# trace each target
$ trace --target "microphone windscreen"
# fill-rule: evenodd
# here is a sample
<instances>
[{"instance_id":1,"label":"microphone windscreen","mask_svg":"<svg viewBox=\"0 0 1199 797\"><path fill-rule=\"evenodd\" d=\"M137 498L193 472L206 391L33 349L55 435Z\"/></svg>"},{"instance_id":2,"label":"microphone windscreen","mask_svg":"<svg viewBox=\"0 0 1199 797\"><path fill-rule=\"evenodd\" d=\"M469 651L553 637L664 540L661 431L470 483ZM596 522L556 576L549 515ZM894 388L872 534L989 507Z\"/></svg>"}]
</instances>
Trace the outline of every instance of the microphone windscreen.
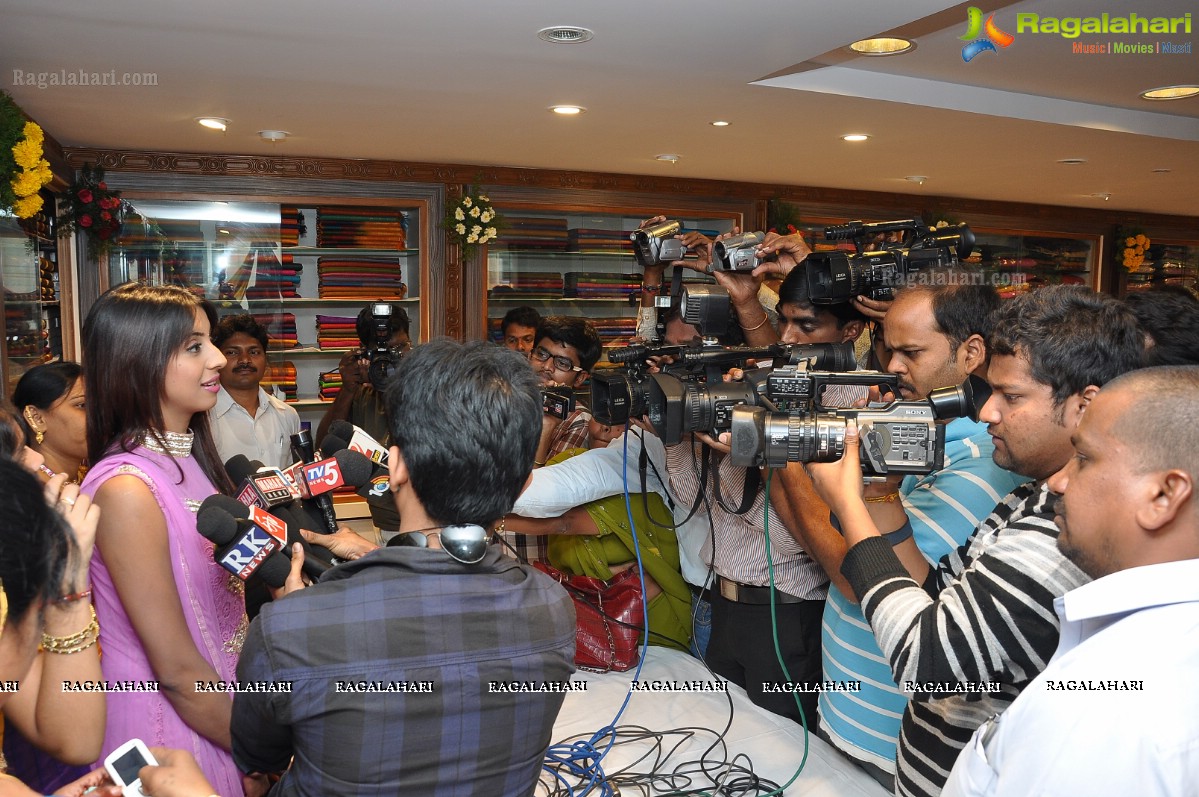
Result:
<instances>
[{"instance_id":1,"label":"microphone windscreen","mask_svg":"<svg viewBox=\"0 0 1199 797\"><path fill-rule=\"evenodd\" d=\"M345 420L337 420L332 422L328 430L328 435L332 435L337 437L344 441L352 440L355 429L355 425Z\"/></svg>"},{"instance_id":2,"label":"microphone windscreen","mask_svg":"<svg viewBox=\"0 0 1199 797\"><path fill-rule=\"evenodd\" d=\"M375 464L361 453L347 449L337 450L334 456L340 469L344 483L356 488L365 485L370 481L375 469Z\"/></svg>"},{"instance_id":3,"label":"microphone windscreen","mask_svg":"<svg viewBox=\"0 0 1199 797\"><path fill-rule=\"evenodd\" d=\"M333 456L338 451L348 448L348 442L344 439L338 436L331 434L327 434L321 443L320 450L325 457Z\"/></svg>"},{"instance_id":4,"label":"microphone windscreen","mask_svg":"<svg viewBox=\"0 0 1199 797\"><path fill-rule=\"evenodd\" d=\"M201 513L208 506L216 507L221 509L236 519L250 519L249 507L232 497L219 493L211 496L202 503L200 509Z\"/></svg>"},{"instance_id":5,"label":"microphone windscreen","mask_svg":"<svg viewBox=\"0 0 1199 797\"><path fill-rule=\"evenodd\" d=\"M255 572L268 586L276 589L284 586L290 570L290 559L284 554L277 552L266 558Z\"/></svg>"},{"instance_id":6,"label":"microphone windscreen","mask_svg":"<svg viewBox=\"0 0 1199 797\"><path fill-rule=\"evenodd\" d=\"M229 512L218 506L211 505L200 509L197 515L197 531L204 537L218 546L222 546L232 541L237 534L238 526L237 521Z\"/></svg>"},{"instance_id":7,"label":"microphone windscreen","mask_svg":"<svg viewBox=\"0 0 1199 797\"><path fill-rule=\"evenodd\" d=\"M241 484L244 480L255 472L256 468L250 460L243 454L238 454L226 461L224 467L228 475L234 484Z\"/></svg>"}]
</instances>

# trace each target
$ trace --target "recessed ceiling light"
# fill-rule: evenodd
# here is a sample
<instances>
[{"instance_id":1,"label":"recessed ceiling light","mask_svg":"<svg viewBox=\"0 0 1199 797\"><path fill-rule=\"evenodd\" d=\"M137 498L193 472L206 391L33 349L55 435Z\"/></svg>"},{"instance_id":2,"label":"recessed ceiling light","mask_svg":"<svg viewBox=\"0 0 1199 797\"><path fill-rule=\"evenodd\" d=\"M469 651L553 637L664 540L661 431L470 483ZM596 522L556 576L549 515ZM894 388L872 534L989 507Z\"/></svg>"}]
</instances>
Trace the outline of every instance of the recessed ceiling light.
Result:
<instances>
[{"instance_id":1,"label":"recessed ceiling light","mask_svg":"<svg viewBox=\"0 0 1199 797\"><path fill-rule=\"evenodd\" d=\"M230 122L229 119L218 117L196 117L195 120L202 126L211 129L222 131L226 131L227 127Z\"/></svg>"},{"instance_id":2,"label":"recessed ceiling light","mask_svg":"<svg viewBox=\"0 0 1199 797\"><path fill-rule=\"evenodd\" d=\"M929 179L927 176L921 175L913 175L911 176L906 176L904 179L907 181L915 183L921 185Z\"/></svg>"},{"instance_id":3,"label":"recessed ceiling light","mask_svg":"<svg viewBox=\"0 0 1199 797\"><path fill-rule=\"evenodd\" d=\"M1105 201L1109 201L1112 195L1108 192L1098 192L1088 195L1092 198L1102 199Z\"/></svg>"},{"instance_id":4,"label":"recessed ceiling light","mask_svg":"<svg viewBox=\"0 0 1199 797\"><path fill-rule=\"evenodd\" d=\"M659 161L674 163L680 160L680 156L676 154L660 154L655 156L655 159Z\"/></svg>"},{"instance_id":5,"label":"recessed ceiling light","mask_svg":"<svg viewBox=\"0 0 1199 797\"><path fill-rule=\"evenodd\" d=\"M730 126L730 122L722 120L711 121L710 124L711 126L722 127Z\"/></svg>"},{"instance_id":6,"label":"recessed ceiling light","mask_svg":"<svg viewBox=\"0 0 1199 797\"><path fill-rule=\"evenodd\" d=\"M281 141L287 138L290 134L289 132L281 130L262 130L258 132L259 137L266 141L275 142Z\"/></svg>"},{"instance_id":7,"label":"recessed ceiling light","mask_svg":"<svg viewBox=\"0 0 1199 797\"><path fill-rule=\"evenodd\" d=\"M883 56L896 55L914 50L916 46L914 42L907 39L892 37L877 37L852 42L847 48L858 54L869 56Z\"/></svg>"},{"instance_id":8,"label":"recessed ceiling light","mask_svg":"<svg viewBox=\"0 0 1199 797\"><path fill-rule=\"evenodd\" d=\"M1199 85L1189 84L1161 87L1144 91L1140 95L1143 99L1159 101L1164 100L1172 100L1189 98L1199 95Z\"/></svg>"},{"instance_id":9,"label":"recessed ceiling light","mask_svg":"<svg viewBox=\"0 0 1199 797\"><path fill-rule=\"evenodd\" d=\"M551 107L548 109L557 114L565 116L572 116L579 115L585 112L586 109L580 106L570 105L556 105Z\"/></svg>"},{"instance_id":10,"label":"recessed ceiling light","mask_svg":"<svg viewBox=\"0 0 1199 797\"><path fill-rule=\"evenodd\" d=\"M1168 173L1172 170L1168 168L1156 168L1151 170L1151 172L1156 174L1159 173Z\"/></svg>"},{"instance_id":11,"label":"recessed ceiling light","mask_svg":"<svg viewBox=\"0 0 1199 797\"><path fill-rule=\"evenodd\" d=\"M1065 158L1057 160L1057 164L1068 165L1079 165L1084 164L1088 161L1084 158Z\"/></svg>"},{"instance_id":12,"label":"recessed ceiling light","mask_svg":"<svg viewBox=\"0 0 1199 797\"><path fill-rule=\"evenodd\" d=\"M553 43L581 43L591 40L594 36L594 32L586 28L574 26L554 26L540 29L537 35L542 40Z\"/></svg>"},{"instance_id":13,"label":"recessed ceiling light","mask_svg":"<svg viewBox=\"0 0 1199 797\"><path fill-rule=\"evenodd\" d=\"M868 140L869 136L865 134L848 134L841 136L842 140L849 142L859 142Z\"/></svg>"}]
</instances>

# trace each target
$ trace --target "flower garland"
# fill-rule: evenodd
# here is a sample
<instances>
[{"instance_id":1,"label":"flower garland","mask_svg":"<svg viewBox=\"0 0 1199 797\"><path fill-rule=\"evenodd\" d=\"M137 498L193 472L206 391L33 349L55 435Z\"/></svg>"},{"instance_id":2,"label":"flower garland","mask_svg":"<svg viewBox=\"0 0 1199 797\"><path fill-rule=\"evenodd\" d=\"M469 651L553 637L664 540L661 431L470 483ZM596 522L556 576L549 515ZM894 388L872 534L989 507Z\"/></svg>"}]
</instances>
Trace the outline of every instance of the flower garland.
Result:
<instances>
[{"instance_id":1,"label":"flower garland","mask_svg":"<svg viewBox=\"0 0 1199 797\"><path fill-rule=\"evenodd\" d=\"M120 235L126 215L133 211L131 205L120 197L120 192L107 189L102 167L85 164L80 170L78 179L73 182L66 198L66 206L58 218L60 234L67 235L77 230L82 231L87 239L89 259L95 260L108 252Z\"/></svg>"},{"instance_id":2,"label":"flower garland","mask_svg":"<svg viewBox=\"0 0 1199 797\"><path fill-rule=\"evenodd\" d=\"M43 152L44 136L43 130L35 123L27 120L24 114L8 94L0 91L0 209L9 209L17 218L26 219L34 217L44 205L40 190L52 180L52 172Z\"/></svg>"},{"instance_id":3,"label":"flower garland","mask_svg":"<svg viewBox=\"0 0 1199 797\"><path fill-rule=\"evenodd\" d=\"M1117 246L1123 267L1130 272L1135 271L1143 265L1151 243L1150 239L1139 230L1128 230L1120 232L1117 236Z\"/></svg>"},{"instance_id":4,"label":"flower garland","mask_svg":"<svg viewBox=\"0 0 1199 797\"><path fill-rule=\"evenodd\" d=\"M496 239L503 223L502 217L495 211L488 197L480 192L479 186L476 184L471 186L458 201L448 206L445 220L442 225L453 239L469 254L472 247L486 244Z\"/></svg>"}]
</instances>

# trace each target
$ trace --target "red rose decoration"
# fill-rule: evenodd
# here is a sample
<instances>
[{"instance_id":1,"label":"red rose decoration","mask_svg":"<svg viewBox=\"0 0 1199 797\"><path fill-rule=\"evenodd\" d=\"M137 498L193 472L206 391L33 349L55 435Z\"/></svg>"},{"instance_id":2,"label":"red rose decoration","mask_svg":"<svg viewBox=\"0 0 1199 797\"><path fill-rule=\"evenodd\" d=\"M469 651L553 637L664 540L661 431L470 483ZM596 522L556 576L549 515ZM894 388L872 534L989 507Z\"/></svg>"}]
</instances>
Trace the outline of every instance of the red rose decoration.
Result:
<instances>
[{"instance_id":1,"label":"red rose decoration","mask_svg":"<svg viewBox=\"0 0 1199 797\"><path fill-rule=\"evenodd\" d=\"M102 181L100 181L97 186L101 191L107 190L106 182Z\"/></svg>"},{"instance_id":2,"label":"red rose decoration","mask_svg":"<svg viewBox=\"0 0 1199 797\"><path fill-rule=\"evenodd\" d=\"M111 214L106 209L100 213L100 217L103 221L107 221L111 220Z\"/></svg>"},{"instance_id":3,"label":"red rose decoration","mask_svg":"<svg viewBox=\"0 0 1199 797\"><path fill-rule=\"evenodd\" d=\"M87 214L83 214L78 220L78 224L83 227L91 227L93 223L93 220L91 216Z\"/></svg>"},{"instance_id":4,"label":"red rose decoration","mask_svg":"<svg viewBox=\"0 0 1199 797\"><path fill-rule=\"evenodd\" d=\"M93 195L90 190L85 188L79 191L77 195L81 202L85 203L85 204L93 202Z\"/></svg>"}]
</instances>

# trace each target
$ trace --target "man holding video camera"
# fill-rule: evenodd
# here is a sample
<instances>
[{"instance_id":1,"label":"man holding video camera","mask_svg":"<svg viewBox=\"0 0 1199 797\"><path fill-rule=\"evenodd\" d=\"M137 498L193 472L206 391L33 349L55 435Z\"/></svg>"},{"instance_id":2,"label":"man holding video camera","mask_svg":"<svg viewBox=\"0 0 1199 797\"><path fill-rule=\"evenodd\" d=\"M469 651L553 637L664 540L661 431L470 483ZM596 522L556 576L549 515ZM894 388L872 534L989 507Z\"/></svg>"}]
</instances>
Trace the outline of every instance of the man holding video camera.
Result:
<instances>
[{"instance_id":1,"label":"man holding video camera","mask_svg":"<svg viewBox=\"0 0 1199 797\"><path fill-rule=\"evenodd\" d=\"M994 442L994 462L1033 480L1012 490L977 527L963 546L943 556L931 569L899 560L899 550L881 532L906 519L919 520L902 502L867 503L863 500L856 434L850 434L841 462L808 465L815 486L840 521L848 548L841 569L891 667L893 679L911 696L904 710L896 763L896 794L938 795L960 750L980 723L1009 704L1045 666L1058 641L1058 623L1052 606L1055 598L1085 582L1087 577L1057 550L1052 496L1044 482L1068 462L1074 451L1069 438L1092 397L1105 382L1140 365L1142 338L1130 313L1113 299L1081 287L1052 286L1010 299L997 313L990 338L988 379L993 391L979 415ZM893 334L892 308L886 319L887 343L902 344Z\"/></svg>"},{"instance_id":2,"label":"man holding video camera","mask_svg":"<svg viewBox=\"0 0 1199 797\"><path fill-rule=\"evenodd\" d=\"M840 569L847 548L843 537L829 524L826 506L815 497L809 480L800 463L791 463L778 476L783 493L798 513L795 525L838 589L831 590L824 614L822 649L826 679L862 682L860 693L830 692L819 695L821 734L888 788L893 786L895 750L900 730L899 718L908 700L893 681L890 670ZM944 467L924 476L894 476L866 486L866 499L903 561L917 567L940 558L964 542L976 524L990 512L998 498L1026 480L997 466L990 457L993 447L984 425L960 416L945 425ZM924 400L934 389L961 384L969 374L986 371L987 351L984 341L1000 301L993 286L969 283L966 275L952 269L917 272L913 285L901 289L887 312L884 328L888 346L894 351L887 370L898 379L898 399Z\"/></svg>"},{"instance_id":3,"label":"man holding video camera","mask_svg":"<svg viewBox=\"0 0 1199 797\"><path fill-rule=\"evenodd\" d=\"M374 303L364 308L357 316L356 331L362 347L344 355L338 365L343 385L319 424L316 441L323 441L333 421L344 420L357 426L386 447L390 443L387 415L383 397L384 383L401 357L411 349L409 317L404 309L387 303ZM398 528L398 515L387 503L370 501L369 505L374 525L384 531L393 531Z\"/></svg>"}]
</instances>

